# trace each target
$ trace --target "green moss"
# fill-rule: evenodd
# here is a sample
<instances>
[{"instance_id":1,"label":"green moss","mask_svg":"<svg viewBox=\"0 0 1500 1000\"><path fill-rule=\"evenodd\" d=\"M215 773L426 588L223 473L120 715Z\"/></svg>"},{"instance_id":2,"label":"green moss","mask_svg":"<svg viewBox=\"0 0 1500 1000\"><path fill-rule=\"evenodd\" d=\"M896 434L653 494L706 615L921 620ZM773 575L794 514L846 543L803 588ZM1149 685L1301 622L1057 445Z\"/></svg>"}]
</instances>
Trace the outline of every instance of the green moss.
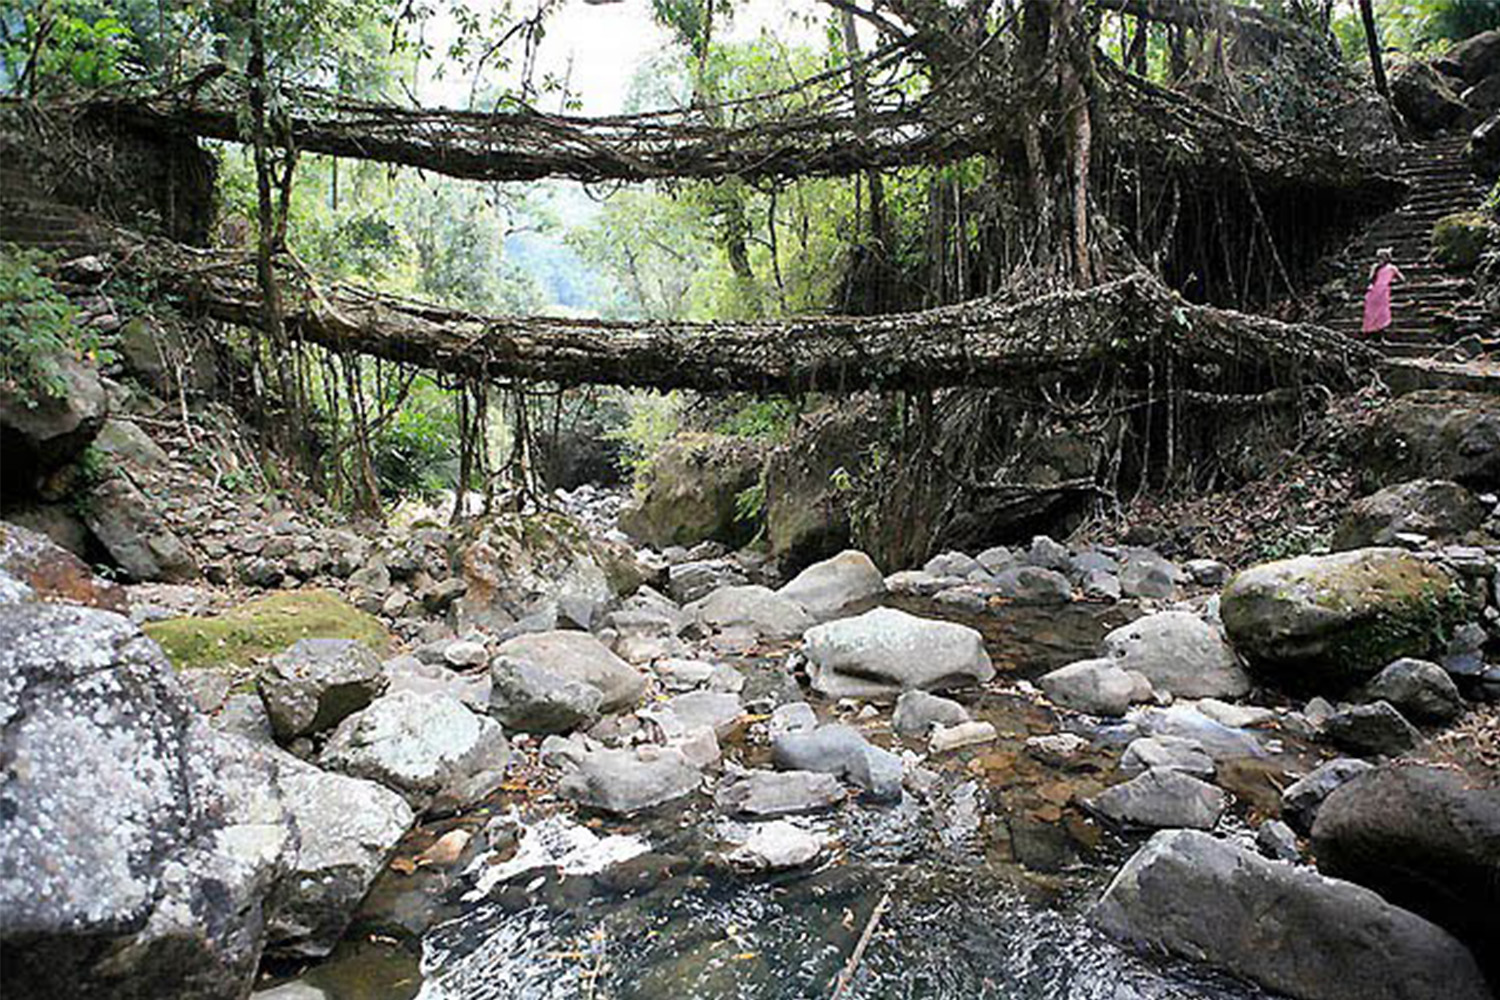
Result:
<instances>
[{"instance_id":1,"label":"green moss","mask_svg":"<svg viewBox=\"0 0 1500 1000\"><path fill-rule=\"evenodd\" d=\"M1441 263L1448 267L1465 270L1472 269L1478 262L1489 240L1490 234L1490 224L1484 213L1475 211L1450 214L1440 219L1434 226L1431 237L1434 254Z\"/></svg>"},{"instance_id":2,"label":"green moss","mask_svg":"<svg viewBox=\"0 0 1500 1000\"><path fill-rule=\"evenodd\" d=\"M1474 607L1459 585L1439 586L1429 579L1395 601L1381 606L1372 614L1352 623L1329 641L1328 654L1332 661L1375 670L1402 656L1427 656L1443 649L1456 628L1473 617Z\"/></svg>"},{"instance_id":3,"label":"green moss","mask_svg":"<svg viewBox=\"0 0 1500 1000\"><path fill-rule=\"evenodd\" d=\"M255 600L216 617L188 617L145 624L144 631L160 645L172 664L180 670L250 664L254 659L278 653L302 638L346 638L361 641L380 654L388 651L391 639L384 627L373 617L356 609L336 594L322 589L279 593Z\"/></svg>"}]
</instances>

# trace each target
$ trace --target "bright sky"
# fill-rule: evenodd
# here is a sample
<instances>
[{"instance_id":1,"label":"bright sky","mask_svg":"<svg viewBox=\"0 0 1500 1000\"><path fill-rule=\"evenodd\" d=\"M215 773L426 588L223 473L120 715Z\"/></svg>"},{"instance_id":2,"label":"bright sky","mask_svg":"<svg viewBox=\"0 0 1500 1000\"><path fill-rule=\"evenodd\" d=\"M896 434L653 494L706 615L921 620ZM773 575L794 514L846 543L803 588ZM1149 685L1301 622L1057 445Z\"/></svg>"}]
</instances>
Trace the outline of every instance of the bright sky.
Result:
<instances>
[{"instance_id":1,"label":"bright sky","mask_svg":"<svg viewBox=\"0 0 1500 1000\"><path fill-rule=\"evenodd\" d=\"M550 73L570 80L570 91L582 100L582 114L603 115L620 111L636 66L655 52L674 44L669 32L654 22L650 0L631 0L591 4L581 0L568 0L548 17L534 78L539 81ZM831 9L808 0L749 0L738 6L727 35L716 33L721 40L747 40L769 30L790 43L815 41L819 32L816 25ZM424 101L459 106L466 104L471 80L455 73L436 81L427 65L421 87ZM455 29L451 20L442 15L429 20L425 32L435 54L445 54ZM481 0L471 5L486 16L498 5L496 0ZM513 58L519 59L521 45L513 44ZM518 2L517 10L529 9Z\"/></svg>"}]
</instances>

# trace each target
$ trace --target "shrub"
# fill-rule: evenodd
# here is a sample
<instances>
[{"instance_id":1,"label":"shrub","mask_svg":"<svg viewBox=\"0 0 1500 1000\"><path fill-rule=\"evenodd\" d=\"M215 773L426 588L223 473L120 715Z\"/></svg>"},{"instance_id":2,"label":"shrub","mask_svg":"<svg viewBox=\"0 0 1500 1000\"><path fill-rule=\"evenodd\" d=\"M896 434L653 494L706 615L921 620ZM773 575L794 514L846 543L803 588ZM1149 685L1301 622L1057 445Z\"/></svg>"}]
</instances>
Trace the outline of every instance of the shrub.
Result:
<instances>
[{"instance_id":1,"label":"shrub","mask_svg":"<svg viewBox=\"0 0 1500 1000\"><path fill-rule=\"evenodd\" d=\"M76 323L76 310L39 267L46 258L33 251L21 251L9 245L0 245L0 391L18 394L33 405L43 398L62 395L67 387L58 365L59 359L70 356L98 361L99 346L93 334Z\"/></svg>"}]
</instances>

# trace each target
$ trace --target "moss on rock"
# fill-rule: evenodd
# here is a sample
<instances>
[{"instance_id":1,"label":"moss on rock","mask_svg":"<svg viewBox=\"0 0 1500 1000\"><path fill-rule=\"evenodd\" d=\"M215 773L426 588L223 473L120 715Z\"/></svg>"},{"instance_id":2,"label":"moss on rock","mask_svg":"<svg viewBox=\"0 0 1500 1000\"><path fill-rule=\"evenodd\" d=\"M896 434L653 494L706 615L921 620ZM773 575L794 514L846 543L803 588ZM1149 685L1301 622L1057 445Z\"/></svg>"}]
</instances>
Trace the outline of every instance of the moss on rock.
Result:
<instances>
[{"instance_id":1,"label":"moss on rock","mask_svg":"<svg viewBox=\"0 0 1500 1000\"><path fill-rule=\"evenodd\" d=\"M1431 239L1433 251L1438 261L1451 269L1468 270L1476 266L1490 239L1490 221L1482 211L1469 211L1450 214L1438 220L1433 229Z\"/></svg>"},{"instance_id":2,"label":"moss on rock","mask_svg":"<svg viewBox=\"0 0 1500 1000\"><path fill-rule=\"evenodd\" d=\"M279 592L247 603L218 616L179 618L145 624L144 631L161 646L171 663L179 670L248 665L258 658L278 653L303 638L343 638L360 641L379 654L389 650L391 637L379 620L353 607L335 593L323 589Z\"/></svg>"}]
</instances>

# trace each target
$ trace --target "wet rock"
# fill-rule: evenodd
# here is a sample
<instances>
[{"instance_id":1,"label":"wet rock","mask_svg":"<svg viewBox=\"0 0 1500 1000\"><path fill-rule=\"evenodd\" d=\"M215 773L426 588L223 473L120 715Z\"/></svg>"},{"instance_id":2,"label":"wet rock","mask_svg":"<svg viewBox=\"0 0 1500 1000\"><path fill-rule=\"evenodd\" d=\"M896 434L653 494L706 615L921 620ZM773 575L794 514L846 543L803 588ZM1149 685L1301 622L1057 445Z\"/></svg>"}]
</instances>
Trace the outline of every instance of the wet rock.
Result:
<instances>
[{"instance_id":1,"label":"wet rock","mask_svg":"<svg viewBox=\"0 0 1500 1000\"><path fill-rule=\"evenodd\" d=\"M763 586L748 585L721 588L688 606L683 610L714 631L748 630L763 638L782 639L797 637L813 625L813 619L801 605Z\"/></svg>"},{"instance_id":2,"label":"wet rock","mask_svg":"<svg viewBox=\"0 0 1500 1000\"><path fill-rule=\"evenodd\" d=\"M1225 793L1214 786L1171 768L1150 769L1126 782L1111 787L1082 802L1091 811L1118 825L1127 827L1213 829L1227 804Z\"/></svg>"},{"instance_id":3,"label":"wet rock","mask_svg":"<svg viewBox=\"0 0 1500 1000\"><path fill-rule=\"evenodd\" d=\"M1193 707L1203 715L1232 729L1263 727L1274 721L1278 714L1272 709L1256 706L1235 705L1213 698L1200 698L1193 702Z\"/></svg>"},{"instance_id":4,"label":"wet rock","mask_svg":"<svg viewBox=\"0 0 1500 1000\"><path fill-rule=\"evenodd\" d=\"M287 741L334 727L349 715L366 707L385 690L389 683L378 657L360 642L346 639L303 639L272 659L271 664L256 678L256 685L278 740Z\"/></svg>"},{"instance_id":5,"label":"wet rock","mask_svg":"<svg viewBox=\"0 0 1500 1000\"><path fill-rule=\"evenodd\" d=\"M894 800L900 798L903 767L899 757L867 742L858 731L844 725L824 725L815 730L781 733L772 742L772 759L777 769L785 771L813 771L832 775L852 783L877 800Z\"/></svg>"},{"instance_id":6,"label":"wet rock","mask_svg":"<svg viewBox=\"0 0 1500 1000\"><path fill-rule=\"evenodd\" d=\"M535 665L527 660L501 655L495 657L490 666L491 686L489 712L507 730L534 733L565 733L591 724L598 718L603 697L601 690L583 681L567 677Z\"/></svg>"},{"instance_id":7,"label":"wet rock","mask_svg":"<svg viewBox=\"0 0 1500 1000\"><path fill-rule=\"evenodd\" d=\"M741 494L758 484L762 466L761 445L749 439L709 434L680 434L656 451L645 474L645 488L619 516L620 527L634 538L660 549L673 545L690 546L709 539L735 547L747 543L756 530L751 523L738 517L737 502Z\"/></svg>"},{"instance_id":8,"label":"wet rock","mask_svg":"<svg viewBox=\"0 0 1500 1000\"><path fill-rule=\"evenodd\" d=\"M1387 487L1353 502L1333 537L1333 547L1338 550L1398 544L1401 534L1419 534L1440 542L1457 538L1480 526L1490 511L1466 488L1454 482L1443 480L1419 479Z\"/></svg>"},{"instance_id":9,"label":"wet rock","mask_svg":"<svg viewBox=\"0 0 1500 1000\"><path fill-rule=\"evenodd\" d=\"M1003 570L994 576L993 587L994 593L1019 605L1048 605L1069 603L1072 599L1072 586L1066 577L1057 571L1031 566L1017 566Z\"/></svg>"},{"instance_id":10,"label":"wet rock","mask_svg":"<svg viewBox=\"0 0 1500 1000\"><path fill-rule=\"evenodd\" d=\"M668 571L668 590L674 600L683 604L690 604L722 589L747 585L749 581L740 566L727 559L706 560L685 562L670 567Z\"/></svg>"},{"instance_id":11,"label":"wet rock","mask_svg":"<svg viewBox=\"0 0 1500 1000\"><path fill-rule=\"evenodd\" d=\"M602 749L590 751L577 757L574 769L565 776L559 787L560 793L571 800L598 810L619 815L630 815L685 797L698 789L702 779L699 772L681 751L670 747L643 746L633 749Z\"/></svg>"},{"instance_id":12,"label":"wet rock","mask_svg":"<svg viewBox=\"0 0 1500 1000\"><path fill-rule=\"evenodd\" d=\"M1366 700L1386 700L1406 717L1427 722L1447 722L1457 718L1464 711L1464 703L1453 680L1443 668L1432 662L1408 658L1393 661L1363 688L1362 695Z\"/></svg>"},{"instance_id":13,"label":"wet rock","mask_svg":"<svg viewBox=\"0 0 1500 1000\"><path fill-rule=\"evenodd\" d=\"M1500 936L1500 788L1483 786L1455 769L1389 764L1364 773L1336 789L1322 805L1312 831L1313 849L1321 872L1368 886L1396 905L1406 907L1448 929L1469 945L1493 982L1500 982L1500 958L1494 947Z\"/></svg>"},{"instance_id":14,"label":"wet rock","mask_svg":"<svg viewBox=\"0 0 1500 1000\"><path fill-rule=\"evenodd\" d=\"M116 563L134 579L140 581L187 582L200 576L197 560L147 497L128 480L120 476L114 476L93 488L84 511L85 522Z\"/></svg>"},{"instance_id":15,"label":"wet rock","mask_svg":"<svg viewBox=\"0 0 1500 1000\"><path fill-rule=\"evenodd\" d=\"M1129 717L1146 735L1179 737L1196 741L1217 763L1232 758L1260 756L1264 751L1254 734L1247 731L1228 727L1204 715L1191 706L1175 705L1164 709L1146 708L1133 711Z\"/></svg>"},{"instance_id":16,"label":"wet rock","mask_svg":"<svg viewBox=\"0 0 1500 1000\"><path fill-rule=\"evenodd\" d=\"M995 673L980 633L963 625L920 618L894 609L877 608L856 617L823 624L808 630L804 638L812 686L827 697L892 698L904 691L916 689L932 691L991 681Z\"/></svg>"},{"instance_id":17,"label":"wet rock","mask_svg":"<svg viewBox=\"0 0 1500 1000\"><path fill-rule=\"evenodd\" d=\"M939 724L933 727L929 741L929 748L932 753L942 753L965 747L994 741L998 735L993 723L985 721L971 721L948 725Z\"/></svg>"},{"instance_id":18,"label":"wet rock","mask_svg":"<svg viewBox=\"0 0 1500 1000\"><path fill-rule=\"evenodd\" d=\"M787 821L778 820L766 823L754 824L746 838L727 856L731 863L756 870L775 871L801 867L815 861L822 852L822 842L819 837Z\"/></svg>"},{"instance_id":19,"label":"wet rock","mask_svg":"<svg viewBox=\"0 0 1500 1000\"><path fill-rule=\"evenodd\" d=\"M546 631L515 637L501 644L496 651L496 656L526 662L565 681L586 684L598 690L601 696L597 710L604 714L632 708L645 692L646 676L622 660L594 637L586 633L565 631Z\"/></svg>"},{"instance_id":20,"label":"wet rock","mask_svg":"<svg viewBox=\"0 0 1500 1000\"><path fill-rule=\"evenodd\" d=\"M1328 719L1324 726L1324 734L1330 741L1343 750L1365 756L1401 754L1415 747L1421 740L1420 733L1388 702L1378 701L1372 704L1356 706L1340 711Z\"/></svg>"},{"instance_id":21,"label":"wet rock","mask_svg":"<svg viewBox=\"0 0 1500 1000\"><path fill-rule=\"evenodd\" d=\"M1250 690L1250 680L1219 630L1191 612L1168 611L1149 615L1109 633L1102 643L1102 655L1121 669L1142 674L1156 691L1189 698L1242 696Z\"/></svg>"},{"instance_id":22,"label":"wet rock","mask_svg":"<svg viewBox=\"0 0 1500 1000\"><path fill-rule=\"evenodd\" d=\"M329 739L319 758L320 766L377 782L399 792L417 812L447 813L478 802L502 783L510 751L499 724L472 711L453 696L401 691L376 700L369 707L345 719Z\"/></svg>"},{"instance_id":23,"label":"wet rock","mask_svg":"<svg viewBox=\"0 0 1500 1000\"><path fill-rule=\"evenodd\" d=\"M1326 798L1341 785L1372 769L1373 765L1365 761L1352 758L1339 758L1320 765L1307 775L1286 788L1282 797L1282 817L1296 830L1304 834L1311 832L1319 809Z\"/></svg>"},{"instance_id":24,"label":"wet rock","mask_svg":"<svg viewBox=\"0 0 1500 1000\"><path fill-rule=\"evenodd\" d=\"M1093 715L1123 716L1132 704L1152 700L1152 686L1142 674L1122 669L1109 659L1093 659L1072 663L1045 674L1036 683L1051 700L1062 706Z\"/></svg>"},{"instance_id":25,"label":"wet rock","mask_svg":"<svg viewBox=\"0 0 1500 1000\"><path fill-rule=\"evenodd\" d=\"M1135 739L1128 745L1120 761L1120 769L1127 774L1137 774L1151 769L1174 770L1196 777L1211 780L1216 772L1215 762L1197 741L1181 737L1158 736Z\"/></svg>"},{"instance_id":26,"label":"wet rock","mask_svg":"<svg viewBox=\"0 0 1500 1000\"><path fill-rule=\"evenodd\" d=\"M616 595L585 529L573 519L553 512L527 515L503 514L476 521L459 543L459 574L466 584L466 593L454 603L467 620L482 621L489 615L499 615L502 620L519 620L548 608L585 629L593 626Z\"/></svg>"},{"instance_id":27,"label":"wet rock","mask_svg":"<svg viewBox=\"0 0 1500 1000\"><path fill-rule=\"evenodd\" d=\"M0 608L0 742L7 758L0 791L0 959L6 994L21 997L172 997L204 1000L243 997L250 989L263 945L262 905L296 841L264 757L247 743L212 732L187 698L159 650L124 617L93 608L19 603Z\"/></svg>"},{"instance_id":28,"label":"wet rock","mask_svg":"<svg viewBox=\"0 0 1500 1000\"><path fill-rule=\"evenodd\" d=\"M94 575L86 563L42 534L9 522L0 521L0 604L22 601L31 601L79 604L122 613L127 610L127 596L123 587Z\"/></svg>"},{"instance_id":29,"label":"wet rock","mask_svg":"<svg viewBox=\"0 0 1500 1000\"><path fill-rule=\"evenodd\" d=\"M900 737L925 738L935 725L955 725L970 721L971 716L966 708L957 702L918 690L904 692L897 700L892 720L892 729Z\"/></svg>"},{"instance_id":30,"label":"wet rock","mask_svg":"<svg viewBox=\"0 0 1500 1000\"><path fill-rule=\"evenodd\" d=\"M1430 133L1440 131L1454 122L1466 109L1444 77L1425 62L1414 60L1394 67L1390 74L1390 90L1393 104L1405 119L1418 130Z\"/></svg>"},{"instance_id":31,"label":"wet rock","mask_svg":"<svg viewBox=\"0 0 1500 1000\"><path fill-rule=\"evenodd\" d=\"M1300 851L1295 833L1287 824L1279 820L1271 819L1261 824L1256 833L1256 848L1263 856L1278 861L1295 862L1300 859Z\"/></svg>"},{"instance_id":32,"label":"wet rock","mask_svg":"<svg viewBox=\"0 0 1500 1000\"><path fill-rule=\"evenodd\" d=\"M863 552L847 550L837 555L808 567L777 591L778 595L797 603L816 621L825 621L833 618L850 606L886 593L884 579L875 564Z\"/></svg>"},{"instance_id":33,"label":"wet rock","mask_svg":"<svg viewBox=\"0 0 1500 1000\"><path fill-rule=\"evenodd\" d=\"M844 801L846 794L837 777L828 773L792 770L775 772L755 771L721 784L715 796L717 807L727 815L765 819L817 812L832 808Z\"/></svg>"},{"instance_id":34,"label":"wet rock","mask_svg":"<svg viewBox=\"0 0 1500 1000\"><path fill-rule=\"evenodd\" d=\"M1133 948L1206 962L1298 1000L1424 1000L1439 996L1456 1000L1484 1000L1489 994L1472 956L1456 939L1436 926L1351 883L1327 879L1305 869L1266 860L1234 844L1191 829L1158 832L1118 873L1093 913L1093 921L1108 934Z\"/></svg>"},{"instance_id":35,"label":"wet rock","mask_svg":"<svg viewBox=\"0 0 1500 1000\"><path fill-rule=\"evenodd\" d=\"M415 818L402 796L375 783L320 770L283 753L277 756L278 788L301 833L288 875L278 883L267 908L268 953L288 957L311 958L327 956L341 939L357 907Z\"/></svg>"},{"instance_id":36,"label":"wet rock","mask_svg":"<svg viewBox=\"0 0 1500 1000\"><path fill-rule=\"evenodd\" d=\"M1435 637L1467 618L1467 606L1446 572L1399 549L1373 548L1322 556L1304 556L1260 565L1236 575L1223 594L1220 612L1231 643L1257 667L1279 672L1307 685L1325 685L1336 691L1374 674L1395 658L1428 654Z\"/></svg>"}]
</instances>

